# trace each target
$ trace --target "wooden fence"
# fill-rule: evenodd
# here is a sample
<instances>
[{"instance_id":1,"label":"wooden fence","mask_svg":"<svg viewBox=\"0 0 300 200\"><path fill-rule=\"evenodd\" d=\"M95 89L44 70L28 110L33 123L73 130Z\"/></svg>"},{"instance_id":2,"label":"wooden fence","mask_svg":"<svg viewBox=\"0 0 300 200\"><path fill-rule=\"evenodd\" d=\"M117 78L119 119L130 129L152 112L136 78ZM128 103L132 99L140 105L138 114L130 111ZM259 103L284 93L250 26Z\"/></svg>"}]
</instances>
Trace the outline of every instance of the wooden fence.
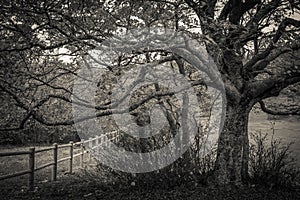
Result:
<instances>
[{"instance_id":1,"label":"wooden fence","mask_svg":"<svg viewBox=\"0 0 300 200\"><path fill-rule=\"evenodd\" d=\"M93 138L89 138L88 140L83 140L75 143L71 141L69 144L65 144L59 145L55 143L53 146L37 150L33 147L30 147L28 151L8 152L0 152L0 157L12 156L23 155L28 155L28 161L29 165L28 170L17 172L10 174L0 176L0 181L3 180L21 176L28 174L28 186L30 190L34 189L35 172L43 169L52 166L51 177L51 181L56 181L57 177L58 167L58 163L66 161L70 162L69 163L69 173L73 173L73 161L75 157L80 157L80 167L83 168L84 164L84 154L88 153L88 149L96 149L100 145L104 145L108 143L108 141L116 141L119 136L118 131L108 133L103 136L97 136ZM53 160L50 162L41 166L36 167L35 160L36 154L43 153L41 152L53 151ZM64 158L58 159L58 149L69 148L69 156ZM74 155L74 147L80 147L80 152ZM83 147L86 146L87 150ZM89 154L89 155L91 159L91 154Z\"/></svg>"}]
</instances>

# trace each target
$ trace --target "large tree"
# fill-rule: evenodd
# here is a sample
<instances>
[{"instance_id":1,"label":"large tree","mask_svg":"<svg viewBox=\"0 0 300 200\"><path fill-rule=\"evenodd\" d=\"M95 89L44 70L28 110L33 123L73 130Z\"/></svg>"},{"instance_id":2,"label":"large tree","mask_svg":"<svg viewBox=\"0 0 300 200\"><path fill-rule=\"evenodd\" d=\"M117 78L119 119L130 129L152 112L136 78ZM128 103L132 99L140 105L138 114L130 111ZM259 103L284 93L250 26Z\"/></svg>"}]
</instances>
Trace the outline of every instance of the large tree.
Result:
<instances>
[{"instance_id":1,"label":"large tree","mask_svg":"<svg viewBox=\"0 0 300 200\"><path fill-rule=\"evenodd\" d=\"M2 130L17 129L22 129L27 120L32 119L48 126L71 125L75 122L70 119L50 119L39 109L45 104L54 98L67 103L71 103L72 90L66 86L62 86L58 79L67 75L76 75L76 65L58 64L47 64L47 71L39 72L46 57L52 57L52 63L57 63L57 56L68 55L74 57L74 62L91 49L122 28L129 29L140 27L148 27L163 26L172 29L190 31L193 37L206 45L207 50L217 65L225 85L227 103L224 127L219 139L217 155L214 172L214 180L220 184L240 184L248 175L248 161L249 147L247 126L249 112L255 103L261 103L263 110L273 112L265 106L263 99L279 95L282 90L290 85L300 82L299 59L299 30L300 24L299 17L300 3L296 0L185 0L153 0L135 1L131 0L115 1L67 1L63 0L41 1L19 1L1 1L0 10L1 44L0 48L1 60L1 82L0 89L12 98L19 107L25 111L18 127L6 127ZM41 85L51 87L54 91L35 99L24 91L40 88ZM111 114L108 109L111 102L101 101L97 107L99 112L98 116ZM26 74L26 79L15 81L7 76L16 77L19 73ZM124 59L124 63L142 53L140 52L131 57ZM180 62L177 57L173 57L179 68ZM30 82L26 85L21 81Z\"/></svg>"},{"instance_id":2,"label":"large tree","mask_svg":"<svg viewBox=\"0 0 300 200\"><path fill-rule=\"evenodd\" d=\"M249 113L254 104L259 102L263 105L262 100L273 96L278 96L281 90L292 84L298 83L300 79L298 65L299 67L299 31L300 21L292 17L287 17L291 13L298 13L299 9L299 1L283 1L279 0L261 1L247 1L232 0L220 2L216 1L201 1L199 2L187 0L186 3L191 6L197 15L200 21L203 33L213 39L215 45L208 44L207 48L213 57L218 66L225 84L227 103L227 113L223 131L220 136L214 174L217 181L221 184L231 183L240 184L243 178L247 178L248 174L248 163L249 147L247 126Z\"/></svg>"}]
</instances>

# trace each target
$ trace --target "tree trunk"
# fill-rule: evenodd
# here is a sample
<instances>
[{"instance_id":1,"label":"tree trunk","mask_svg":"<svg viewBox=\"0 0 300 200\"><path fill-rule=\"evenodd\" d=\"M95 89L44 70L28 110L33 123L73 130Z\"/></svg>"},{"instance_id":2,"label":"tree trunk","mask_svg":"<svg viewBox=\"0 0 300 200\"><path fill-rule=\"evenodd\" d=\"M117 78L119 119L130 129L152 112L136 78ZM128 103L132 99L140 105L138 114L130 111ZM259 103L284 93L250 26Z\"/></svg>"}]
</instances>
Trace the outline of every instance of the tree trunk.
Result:
<instances>
[{"instance_id":1,"label":"tree trunk","mask_svg":"<svg viewBox=\"0 0 300 200\"><path fill-rule=\"evenodd\" d=\"M219 185L241 185L244 178L247 178L248 174L249 143L248 138L248 133L247 129L248 123L248 117L250 110L250 106L247 106L229 102L227 106L227 110L226 117L224 124L223 131L221 132L218 144L217 157L215 165L214 176L214 181Z\"/></svg>"}]
</instances>

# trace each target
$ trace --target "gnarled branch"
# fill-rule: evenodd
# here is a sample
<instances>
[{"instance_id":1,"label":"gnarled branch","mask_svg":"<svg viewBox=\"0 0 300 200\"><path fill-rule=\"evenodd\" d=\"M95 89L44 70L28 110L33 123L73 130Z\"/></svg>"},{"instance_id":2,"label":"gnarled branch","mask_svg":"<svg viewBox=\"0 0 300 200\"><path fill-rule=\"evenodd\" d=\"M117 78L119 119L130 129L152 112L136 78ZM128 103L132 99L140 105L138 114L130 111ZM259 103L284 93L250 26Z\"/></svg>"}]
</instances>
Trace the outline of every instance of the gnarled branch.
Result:
<instances>
[{"instance_id":1,"label":"gnarled branch","mask_svg":"<svg viewBox=\"0 0 300 200\"><path fill-rule=\"evenodd\" d=\"M273 110L267 107L266 106L265 104L262 100L257 103L259 103L262 110L263 111L268 114L275 115L300 115L300 108L299 108L296 110L283 111Z\"/></svg>"}]
</instances>

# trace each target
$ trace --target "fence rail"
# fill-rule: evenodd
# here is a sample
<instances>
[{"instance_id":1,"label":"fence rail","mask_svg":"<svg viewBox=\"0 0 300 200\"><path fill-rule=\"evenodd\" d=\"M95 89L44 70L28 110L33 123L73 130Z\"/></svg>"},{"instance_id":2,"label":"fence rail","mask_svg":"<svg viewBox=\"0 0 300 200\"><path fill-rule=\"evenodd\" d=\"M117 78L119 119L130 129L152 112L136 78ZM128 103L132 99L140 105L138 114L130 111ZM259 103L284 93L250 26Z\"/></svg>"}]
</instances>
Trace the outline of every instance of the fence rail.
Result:
<instances>
[{"instance_id":1,"label":"fence rail","mask_svg":"<svg viewBox=\"0 0 300 200\"><path fill-rule=\"evenodd\" d=\"M17 172L10 174L0 176L0 181L3 180L21 176L28 174L28 186L30 190L34 190L34 182L35 172L51 166L52 166L51 175L51 181L57 181L58 163L63 162L69 160L69 173L73 173L73 161L75 157L80 157L80 167L83 168L84 166L84 155L90 151L85 150L84 146L88 146L88 149L93 149L97 147L101 144L107 144L108 141L115 141L118 139L119 135L117 131L113 131L115 132L110 132L102 136L97 136L94 138L89 138L88 140L84 140L74 143L72 140L70 143L66 144L59 145L55 143L52 147L43 148L43 149L36 150L35 147L30 147L28 151L8 152L0 152L0 157L14 156L23 155L28 155L28 159L29 169L24 171ZM48 152L49 151L53 151L53 160L50 162L37 167L35 165L35 160L36 154L44 152ZM58 149L69 148L69 156L64 158L58 159ZM75 145L80 147L80 152L75 154L74 153L74 149ZM89 153L89 159L91 156Z\"/></svg>"}]
</instances>

